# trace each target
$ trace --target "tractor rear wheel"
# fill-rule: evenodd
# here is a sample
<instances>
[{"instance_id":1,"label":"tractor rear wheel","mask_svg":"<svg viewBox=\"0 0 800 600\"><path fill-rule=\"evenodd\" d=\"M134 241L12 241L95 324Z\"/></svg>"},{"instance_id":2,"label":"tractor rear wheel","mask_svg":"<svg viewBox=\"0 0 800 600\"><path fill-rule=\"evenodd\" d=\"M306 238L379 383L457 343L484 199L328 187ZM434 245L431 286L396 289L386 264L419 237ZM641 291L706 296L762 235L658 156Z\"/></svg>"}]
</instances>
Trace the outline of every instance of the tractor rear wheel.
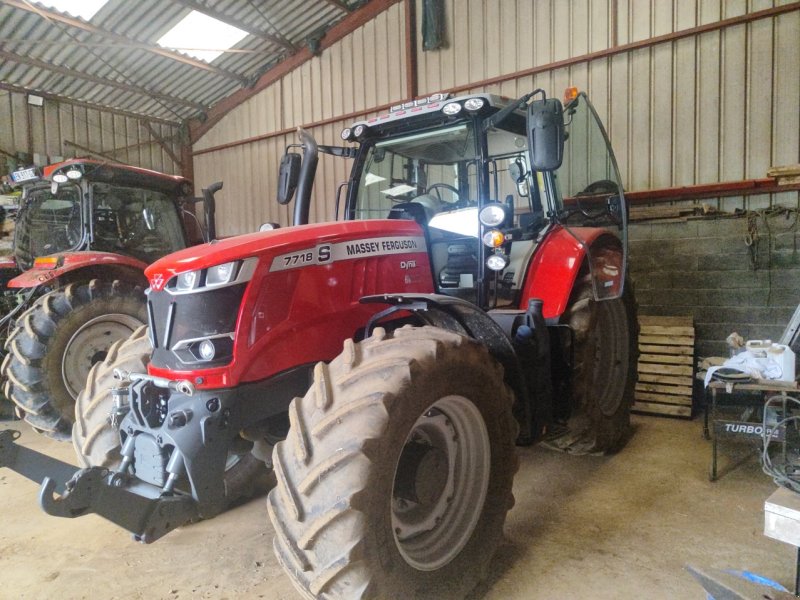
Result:
<instances>
[{"instance_id":1,"label":"tractor rear wheel","mask_svg":"<svg viewBox=\"0 0 800 600\"><path fill-rule=\"evenodd\" d=\"M357 344L347 340L342 354L329 364L318 363L310 391L289 406L290 427L287 440L277 443L272 456L278 486L269 494L268 511L276 533L274 549L287 574L304 596L332 598L463 598L486 576L490 561L501 539L504 520L513 503L512 484L517 465L514 442L519 429L512 415L512 394L504 383L502 367L474 340L434 327L404 327L390 334L378 327L370 338Z\"/></svg>"},{"instance_id":2,"label":"tractor rear wheel","mask_svg":"<svg viewBox=\"0 0 800 600\"><path fill-rule=\"evenodd\" d=\"M72 432L72 440L79 463L83 467L99 466L113 469L121 462L119 431L112 426L111 415L113 405L111 390L119 385L113 374L115 369L131 373L146 373L152 349L146 325L135 330L131 337L115 342L109 350L106 358L91 369L84 389L78 396L75 409L76 417ZM250 497L263 488L267 471L265 463L248 452L241 454L229 453L224 480L227 503L231 504L238 500Z\"/></svg>"},{"instance_id":3,"label":"tractor rear wheel","mask_svg":"<svg viewBox=\"0 0 800 600\"><path fill-rule=\"evenodd\" d=\"M75 400L84 386L91 367L105 358L111 345L118 340L125 339L147 320L143 290L118 280L108 285L96 279L86 283L73 283L42 296L18 319L5 344L7 354L2 365L2 375L6 380L5 395L21 409L27 422L48 436L65 440L69 439L75 412Z\"/></svg>"},{"instance_id":4,"label":"tractor rear wheel","mask_svg":"<svg viewBox=\"0 0 800 600\"><path fill-rule=\"evenodd\" d=\"M615 452L627 442L630 426L630 415L637 375L637 321L631 283L626 281L623 297L598 302L594 300L591 276L587 274L577 282L563 319L573 330L573 364L571 413L567 425L569 433L550 442L555 447L574 454Z\"/></svg>"}]
</instances>

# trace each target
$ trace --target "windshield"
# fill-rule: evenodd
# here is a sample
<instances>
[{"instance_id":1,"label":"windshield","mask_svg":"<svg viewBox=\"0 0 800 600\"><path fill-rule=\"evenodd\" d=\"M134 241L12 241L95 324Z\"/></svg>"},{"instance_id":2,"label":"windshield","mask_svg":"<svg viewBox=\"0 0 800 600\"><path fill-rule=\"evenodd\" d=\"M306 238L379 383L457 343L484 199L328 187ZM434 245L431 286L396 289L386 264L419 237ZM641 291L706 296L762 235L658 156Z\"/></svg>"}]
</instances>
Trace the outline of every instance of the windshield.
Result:
<instances>
[{"instance_id":1,"label":"windshield","mask_svg":"<svg viewBox=\"0 0 800 600\"><path fill-rule=\"evenodd\" d=\"M145 189L95 183L92 187L93 208L92 213L93 239L92 248L96 250L125 254L149 263L165 255L185 247L186 243L180 218L174 200L160 192Z\"/></svg>"},{"instance_id":2,"label":"windshield","mask_svg":"<svg viewBox=\"0 0 800 600\"><path fill-rule=\"evenodd\" d=\"M488 195L482 197L480 186L480 149L472 122L378 142L368 149L358 186L357 197L352 217L356 219L387 218L403 211L419 222L429 225L434 236L438 231L477 237L479 226L477 216L478 206L491 201L506 202L526 227L535 218L539 227L543 224L546 209L542 204L538 183L528 170L527 145L523 124L511 119L507 129L494 128L487 133L488 160L486 167Z\"/></svg>"},{"instance_id":3,"label":"windshield","mask_svg":"<svg viewBox=\"0 0 800 600\"><path fill-rule=\"evenodd\" d=\"M80 190L76 185L61 185L54 195L49 187L29 190L23 207L19 212L15 235L15 251L20 266L27 269L31 266L34 258L78 248L82 240L82 222Z\"/></svg>"}]
</instances>

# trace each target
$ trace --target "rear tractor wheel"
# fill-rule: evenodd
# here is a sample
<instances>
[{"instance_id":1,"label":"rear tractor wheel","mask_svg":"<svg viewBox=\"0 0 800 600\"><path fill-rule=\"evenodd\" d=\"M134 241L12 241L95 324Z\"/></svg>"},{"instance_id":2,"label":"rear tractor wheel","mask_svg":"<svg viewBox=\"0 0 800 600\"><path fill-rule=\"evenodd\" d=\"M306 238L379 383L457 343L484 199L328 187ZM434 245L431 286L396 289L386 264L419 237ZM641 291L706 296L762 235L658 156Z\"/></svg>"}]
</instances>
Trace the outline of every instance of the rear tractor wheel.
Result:
<instances>
[{"instance_id":1,"label":"rear tractor wheel","mask_svg":"<svg viewBox=\"0 0 800 600\"><path fill-rule=\"evenodd\" d=\"M146 307L142 289L120 281L107 284L98 279L87 283L73 283L42 296L18 319L5 344L6 356L2 365L2 376L6 380L4 392L24 413L25 420L35 428L55 439L69 439L75 412L75 400L84 386L89 372L93 365L104 360L112 343L127 338L146 321Z\"/></svg>"},{"instance_id":2,"label":"rear tractor wheel","mask_svg":"<svg viewBox=\"0 0 800 600\"><path fill-rule=\"evenodd\" d=\"M278 486L269 493L268 510L276 533L274 549L289 578L304 596L331 598L463 598L483 579L501 538L506 514L513 504L512 483L517 464L514 443L518 428L511 411L512 395L504 383L502 369L479 343L454 333L431 327L404 327L389 335L379 327L370 338L357 344L347 341L343 353L329 365L318 363L310 391L289 406L290 427L287 439L277 444L272 455Z\"/></svg>"}]
</instances>

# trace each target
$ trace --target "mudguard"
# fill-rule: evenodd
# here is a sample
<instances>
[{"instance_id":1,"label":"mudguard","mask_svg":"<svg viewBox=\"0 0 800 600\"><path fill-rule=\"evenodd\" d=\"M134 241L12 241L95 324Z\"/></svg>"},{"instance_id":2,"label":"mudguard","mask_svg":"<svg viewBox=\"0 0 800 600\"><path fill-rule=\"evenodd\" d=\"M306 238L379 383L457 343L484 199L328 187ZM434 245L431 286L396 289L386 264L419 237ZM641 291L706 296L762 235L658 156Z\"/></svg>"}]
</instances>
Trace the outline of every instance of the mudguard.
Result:
<instances>
[{"instance_id":1,"label":"mudguard","mask_svg":"<svg viewBox=\"0 0 800 600\"><path fill-rule=\"evenodd\" d=\"M568 229L558 225L545 236L531 261L523 283L519 307L524 310L530 299L537 298L543 300L543 315L545 319L558 319L566 309L576 280L588 257L592 257L590 266L595 282L595 289L609 290L608 296L613 297L621 293L624 276L622 247L619 238L601 228L576 227Z\"/></svg>"},{"instance_id":2,"label":"mudguard","mask_svg":"<svg viewBox=\"0 0 800 600\"><path fill-rule=\"evenodd\" d=\"M147 263L128 256L111 253L91 251L58 253L48 258L57 258L56 268L41 268L35 266L8 282L8 288L28 288L40 286L80 269L91 268L121 268L142 273L147 266Z\"/></svg>"}]
</instances>

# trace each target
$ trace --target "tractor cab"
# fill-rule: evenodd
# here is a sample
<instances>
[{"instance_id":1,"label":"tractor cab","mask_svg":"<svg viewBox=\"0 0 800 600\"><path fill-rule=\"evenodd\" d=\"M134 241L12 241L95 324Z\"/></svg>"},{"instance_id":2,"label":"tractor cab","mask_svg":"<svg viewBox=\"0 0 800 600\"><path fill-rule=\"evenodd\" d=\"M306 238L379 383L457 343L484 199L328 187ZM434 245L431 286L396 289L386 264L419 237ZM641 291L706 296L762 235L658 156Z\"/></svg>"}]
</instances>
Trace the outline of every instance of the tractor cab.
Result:
<instances>
[{"instance_id":1,"label":"tractor cab","mask_svg":"<svg viewBox=\"0 0 800 600\"><path fill-rule=\"evenodd\" d=\"M517 100L486 94L451 98L443 93L393 107L390 113L359 122L343 130L341 139L358 144L357 148L318 147L320 152L354 157L343 216L347 220L382 219L408 219L416 221L425 232L436 292L466 300L485 309L523 307L530 297L531 278L536 277L537 249L547 238L558 238L562 245L579 247L588 254L596 300L617 298L622 294L626 260L626 209L619 173L605 130L587 96L570 87L564 104L538 90ZM587 229L607 228L617 234L607 239L614 252L586 237ZM545 305L545 316L558 316L565 306ZM304 164L309 161L308 145L304 143ZM566 252L563 261L573 255Z\"/></svg>"},{"instance_id":2,"label":"tractor cab","mask_svg":"<svg viewBox=\"0 0 800 600\"><path fill-rule=\"evenodd\" d=\"M36 258L60 253L89 250L127 255L148 263L164 255L188 246L180 208L181 199L190 194L190 183L182 178L131 167L77 158L46 167L40 178L33 169L25 169L29 174L23 185L23 195L15 229L14 254L18 266L23 270L31 268Z\"/></svg>"}]
</instances>

